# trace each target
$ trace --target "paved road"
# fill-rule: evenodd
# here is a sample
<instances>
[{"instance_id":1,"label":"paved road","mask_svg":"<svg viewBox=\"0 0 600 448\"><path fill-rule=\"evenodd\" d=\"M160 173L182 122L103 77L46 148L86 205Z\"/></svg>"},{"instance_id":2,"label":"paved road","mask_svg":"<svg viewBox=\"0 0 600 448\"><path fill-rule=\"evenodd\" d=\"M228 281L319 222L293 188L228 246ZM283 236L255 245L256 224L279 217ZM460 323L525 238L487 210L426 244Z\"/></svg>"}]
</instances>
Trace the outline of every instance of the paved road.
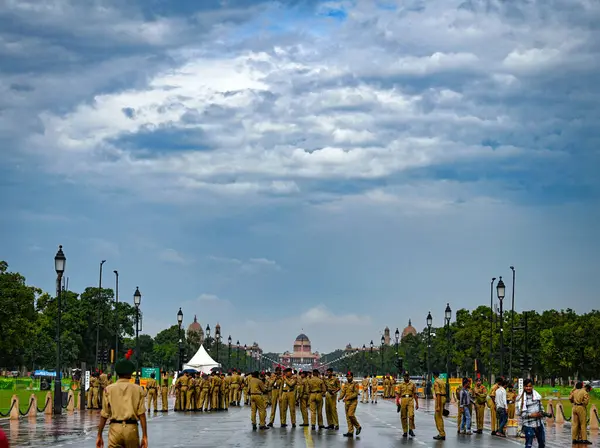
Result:
<instances>
[{"instance_id":1,"label":"paved road","mask_svg":"<svg viewBox=\"0 0 600 448\"><path fill-rule=\"evenodd\" d=\"M416 439L403 439L398 415L393 402L381 400L378 404L359 404L357 416L363 428L361 435L352 439L347 439L342 436L346 429L343 405L338 405L341 427L340 431L327 430L313 431L307 428L279 428L277 424L272 430L252 432L249 419L249 407L235 407L226 412L206 414L183 413L151 414L149 418L149 433L150 447L229 447L233 448L258 447L269 447L278 448L283 446L309 448L316 446L376 448L398 447L415 448L454 448L467 446L507 448L524 445L522 439L499 439L489 435L489 431L482 435L462 436L456 434L456 422L450 418L446 422L447 441L437 442L432 439L436 432L431 411L427 406L416 413ZM74 413L57 418L43 417L33 420L25 418L18 421L0 421L0 425L8 434L12 447L72 447L93 448L99 411L88 411L83 413ZM562 448L566 445L570 445L569 426L549 424L548 429L548 448ZM597 433L590 436L596 446L599 439Z\"/></svg>"}]
</instances>

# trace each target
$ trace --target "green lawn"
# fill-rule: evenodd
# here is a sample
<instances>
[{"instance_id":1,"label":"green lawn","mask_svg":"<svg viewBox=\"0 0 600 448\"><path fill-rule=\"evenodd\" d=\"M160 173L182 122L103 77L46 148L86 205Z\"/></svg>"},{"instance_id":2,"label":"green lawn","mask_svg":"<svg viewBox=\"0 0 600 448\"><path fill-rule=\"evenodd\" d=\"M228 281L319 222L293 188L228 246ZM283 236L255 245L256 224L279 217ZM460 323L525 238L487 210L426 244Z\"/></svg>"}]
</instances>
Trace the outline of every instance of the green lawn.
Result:
<instances>
[{"instance_id":1,"label":"green lawn","mask_svg":"<svg viewBox=\"0 0 600 448\"><path fill-rule=\"evenodd\" d=\"M25 412L28 408L29 404L29 400L32 393L36 395L38 401L37 406L39 409L43 408L45 402L45 398L47 391L34 391L22 390L14 391L4 390L0 390L0 412L7 413L10 407L11 401L12 396L16 394L19 398L19 407L22 412ZM78 392L75 392L75 399L77 398Z\"/></svg>"}]
</instances>

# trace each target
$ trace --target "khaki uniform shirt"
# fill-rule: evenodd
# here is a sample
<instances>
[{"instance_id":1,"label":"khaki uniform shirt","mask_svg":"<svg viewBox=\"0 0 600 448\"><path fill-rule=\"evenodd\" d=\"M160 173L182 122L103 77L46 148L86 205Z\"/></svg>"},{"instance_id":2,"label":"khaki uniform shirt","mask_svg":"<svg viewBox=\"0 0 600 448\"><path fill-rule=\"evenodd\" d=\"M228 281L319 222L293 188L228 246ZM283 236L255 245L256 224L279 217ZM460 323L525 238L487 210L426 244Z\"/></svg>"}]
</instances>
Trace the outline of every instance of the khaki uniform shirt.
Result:
<instances>
[{"instance_id":1,"label":"khaki uniform shirt","mask_svg":"<svg viewBox=\"0 0 600 448\"><path fill-rule=\"evenodd\" d=\"M337 395L341 388L339 379L334 376L331 378L328 377L324 379L324 380L326 387L327 392L333 395Z\"/></svg>"},{"instance_id":2,"label":"khaki uniform shirt","mask_svg":"<svg viewBox=\"0 0 600 448\"><path fill-rule=\"evenodd\" d=\"M411 381L407 383L403 381L397 387L397 393L400 397L401 398L413 398L415 397L417 393L417 389L415 384ZM410 397L406 397L407 394Z\"/></svg>"},{"instance_id":3,"label":"khaki uniform shirt","mask_svg":"<svg viewBox=\"0 0 600 448\"><path fill-rule=\"evenodd\" d=\"M261 395L266 391L266 388L264 382L258 378L251 377L249 380L249 393L252 395L256 394Z\"/></svg>"},{"instance_id":4,"label":"khaki uniform shirt","mask_svg":"<svg viewBox=\"0 0 600 448\"><path fill-rule=\"evenodd\" d=\"M342 393L341 393L339 398L341 399L345 398L347 402L355 399L357 399L359 392L359 387L358 383L351 382L347 382L342 390Z\"/></svg>"},{"instance_id":5,"label":"khaki uniform shirt","mask_svg":"<svg viewBox=\"0 0 600 448\"><path fill-rule=\"evenodd\" d=\"M157 383L155 379L150 378L150 379L147 380L146 388L148 391L157 389Z\"/></svg>"},{"instance_id":6,"label":"khaki uniform shirt","mask_svg":"<svg viewBox=\"0 0 600 448\"><path fill-rule=\"evenodd\" d=\"M487 397L487 391L486 387L482 384L481 386L475 386L473 389L473 395L475 403L479 405L485 404Z\"/></svg>"},{"instance_id":7,"label":"khaki uniform shirt","mask_svg":"<svg viewBox=\"0 0 600 448\"><path fill-rule=\"evenodd\" d=\"M287 392L292 391L294 390L297 384L297 382L296 378L292 377L289 378L285 377L282 380L282 384L281 388L283 392Z\"/></svg>"},{"instance_id":8,"label":"khaki uniform shirt","mask_svg":"<svg viewBox=\"0 0 600 448\"><path fill-rule=\"evenodd\" d=\"M102 406L101 416L107 419L124 421L129 420L138 420L138 416L144 414L146 410L144 402L144 393L142 387L130 382L129 379L120 379L115 383L109 385L104 391L103 408Z\"/></svg>"},{"instance_id":9,"label":"khaki uniform shirt","mask_svg":"<svg viewBox=\"0 0 600 448\"><path fill-rule=\"evenodd\" d=\"M309 393L320 393L325 394L326 390L326 387L324 381L319 377L312 377L306 381L309 391Z\"/></svg>"}]
</instances>

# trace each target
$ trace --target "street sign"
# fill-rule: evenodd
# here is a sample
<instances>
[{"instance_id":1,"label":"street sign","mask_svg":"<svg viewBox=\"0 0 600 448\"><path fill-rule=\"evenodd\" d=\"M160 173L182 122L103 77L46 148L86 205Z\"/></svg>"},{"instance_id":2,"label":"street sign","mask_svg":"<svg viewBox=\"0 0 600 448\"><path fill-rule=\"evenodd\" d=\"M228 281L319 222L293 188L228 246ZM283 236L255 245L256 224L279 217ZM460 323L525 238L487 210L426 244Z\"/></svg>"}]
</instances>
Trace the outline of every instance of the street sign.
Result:
<instances>
[{"instance_id":1,"label":"street sign","mask_svg":"<svg viewBox=\"0 0 600 448\"><path fill-rule=\"evenodd\" d=\"M84 390L86 391L89 389L90 385L90 371L88 370L85 371L84 380Z\"/></svg>"},{"instance_id":2,"label":"street sign","mask_svg":"<svg viewBox=\"0 0 600 448\"><path fill-rule=\"evenodd\" d=\"M521 396L523 393L523 385L524 383L523 378L519 378L518 383L518 396Z\"/></svg>"},{"instance_id":3,"label":"street sign","mask_svg":"<svg viewBox=\"0 0 600 448\"><path fill-rule=\"evenodd\" d=\"M160 370L159 368L155 368L143 367L141 370L141 378L150 378L151 373L155 373L155 378L160 378Z\"/></svg>"}]
</instances>

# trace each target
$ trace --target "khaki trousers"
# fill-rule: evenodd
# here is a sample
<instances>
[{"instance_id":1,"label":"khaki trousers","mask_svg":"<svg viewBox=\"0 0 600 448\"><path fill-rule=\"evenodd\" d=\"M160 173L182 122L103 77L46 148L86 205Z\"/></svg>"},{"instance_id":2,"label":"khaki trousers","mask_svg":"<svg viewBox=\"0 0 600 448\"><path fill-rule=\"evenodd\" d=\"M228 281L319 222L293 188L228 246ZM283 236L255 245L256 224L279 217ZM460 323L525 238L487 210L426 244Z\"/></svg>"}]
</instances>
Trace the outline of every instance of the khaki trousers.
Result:
<instances>
[{"instance_id":1,"label":"khaki trousers","mask_svg":"<svg viewBox=\"0 0 600 448\"><path fill-rule=\"evenodd\" d=\"M305 425L309 424L308 409L308 402L309 398L308 394L302 394L299 400L300 410L302 416L303 424L306 424Z\"/></svg>"},{"instance_id":2,"label":"khaki trousers","mask_svg":"<svg viewBox=\"0 0 600 448\"><path fill-rule=\"evenodd\" d=\"M400 403L401 407L401 411L400 415L403 432L407 434L408 429L415 430L414 415L414 399L407 397L402 397Z\"/></svg>"},{"instance_id":3,"label":"khaki trousers","mask_svg":"<svg viewBox=\"0 0 600 448\"><path fill-rule=\"evenodd\" d=\"M353 433L355 428L357 429L361 427L355 415L356 410L358 401L357 399L353 399L345 402L345 411L349 433Z\"/></svg>"},{"instance_id":4,"label":"khaki trousers","mask_svg":"<svg viewBox=\"0 0 600 448\"><path fill-rule=\"evenodd\" d=\"M337 410L337 394L326 393L325 403L326 419L329 426L339 426L339 422Z\"/></svg>"},{"instance_id":5,"label":"khaki trousers","mask_svg":"<svg viewBox=\"0 0 600 448\"><path fill-rule=\"evenodd\" d=\"M445 432L443 416L443 411L446 401L445 397L444 397L442 398L441 399L441 404L440 408L435 410L434 414L434 418L437 430L439 435L445 437Z\"/></svg>"},{"instance_id":6,"label":"khaki trousers","mask_svg":"<svg viewBox=\"0 0 600 448\"><path fill-rule=\"evenodd\" d=\"M281 393L280 412L280 420L281 424L286 424L287 420L287 412L289 407L290 413L291 424L296 425L296 419L295 396L295 391L287 391Z\"/></svg>"},{"instance_id":7,"label":"khaki trousers","mask_svg":"<svg viewBox=\"0 0 600 448\"><path fill-rule=\"evenodd\" d=\"M147 394L148 398L148 402L147 409L150 411L152 407L152 404L154 404L153 409L155 411L157 411L158 407L158 400L157 393L156 389L149 389Z\"/></svg>"},{"instance_id":8,"label":"khaki trousers","mask_svg":"<svg viewBox=\"0 0 600 448\"><path fill-rule=\"evenodd\" d=\"M574 403L572 410L572 419L571 423L572 427L572 440L587 440L587 415L586 408L581 405L575 405Z\"/></svg>"},{"instance_id":9,"label":"khaki trousers","mask_svg":"<svg viewBox=\"0 0 600 448\"><path fill-rule=\"evenodd\" d=\"M266 425L266 406L264 398L262 394L250 395L251 409L251 421L253 425L256 425L256 414L258 410L260 426L263 427Z\"/></svg>"},{"instance_id":10,"label":"khaki trousers","mask_svg":"<svg viewBox=\"0 0 600 448\"><path fill-rule=\"evenodd\" d=\"M483 430L484 421L485 409L485 404L476 404L475 407L476 420L477 430Z\"/></svg>"},{"instance_id":11,"label":"khaki trousers","mask_svg":"<svg viewBox=\"0 0 600 448\"><path fill-rule=\"evenodd\" d=\"M498 423L497 419L496 410L495 404L493 400L489 399L488 401L488 405L490 409L491 430L493 432L497 431L498 427Z\"/></svg>"},{"instance_id":12,"label":"khaki trousers","mask_svg":"<svg viewBox=\"0 0 600 448\"><path fill-rule=\"evenodd\" d=\"M111 424L109 428L108 439L108 448L139 448L140 442L137 425L125 424Z\"/></svg>"},{"instance_id":13,"label":"khaki trousers","mask_svg":"<svg viewBox=\"0 0 600 448\"><path fill-rule=\"evenodd\" d=\"M200 394L200 400L198 405L198 409L204 409L204 411L208 411L210 406L210 398L209 389L207 388L202 388Z\"/></svg>"},{"instance_id":14,"label":"khaki trousers","mask_svg":"<svg viewBox=\"0 0 600 448\"><path fill-rule=\"evenodd\" d=\"M311 415L311 425L315 426L318 420L318 426L323 426L323 418L322 409L323 399L321 391L316 393L311 393L309 399Z\"/></svg>"},{"instance_id":15,"label":"khaki trousers","mask_svg":"<svg viewBox=\"0 0 600 448\"><path fill-rule=\"evenodd\" d=\"M271 395L271 402L272 408L271 406L270 423L274 423L275 417L276 412L279 401L280 395L280 391L281 390L277 389L276 390L272 390Z\"/></svg>"}]
</instances>

